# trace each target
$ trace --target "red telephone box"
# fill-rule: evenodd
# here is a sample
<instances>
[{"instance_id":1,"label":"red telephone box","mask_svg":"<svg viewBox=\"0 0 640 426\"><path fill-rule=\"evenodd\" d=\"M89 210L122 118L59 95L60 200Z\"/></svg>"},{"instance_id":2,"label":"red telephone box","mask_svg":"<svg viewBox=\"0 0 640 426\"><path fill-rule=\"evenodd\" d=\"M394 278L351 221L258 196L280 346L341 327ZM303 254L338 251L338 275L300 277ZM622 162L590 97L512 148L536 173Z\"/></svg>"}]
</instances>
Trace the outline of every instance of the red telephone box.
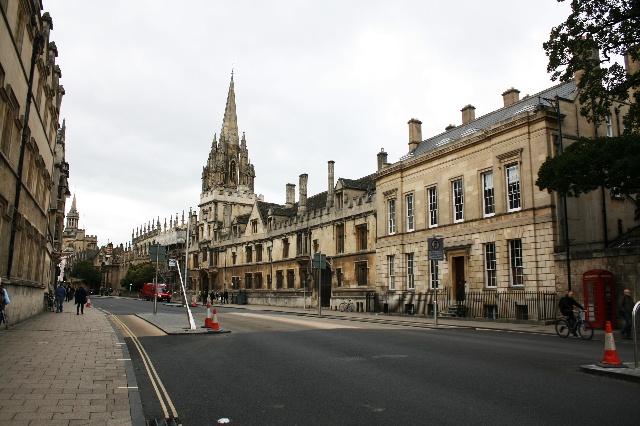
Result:
<instances>
[{"instance_id":1,"label":"red telephone box","mask_svg":"<svg viewBox=\"0 0 640 426\"><path fill-rule=\"evenodd\" d=\"M583 283L584 305L587 311L586 318L596 328L604 329L608 320L611 323L612 327L616 328L616 305L614 288L613 273L601 269L589 270L583 274Z\"/></svg>"}]
</instances>

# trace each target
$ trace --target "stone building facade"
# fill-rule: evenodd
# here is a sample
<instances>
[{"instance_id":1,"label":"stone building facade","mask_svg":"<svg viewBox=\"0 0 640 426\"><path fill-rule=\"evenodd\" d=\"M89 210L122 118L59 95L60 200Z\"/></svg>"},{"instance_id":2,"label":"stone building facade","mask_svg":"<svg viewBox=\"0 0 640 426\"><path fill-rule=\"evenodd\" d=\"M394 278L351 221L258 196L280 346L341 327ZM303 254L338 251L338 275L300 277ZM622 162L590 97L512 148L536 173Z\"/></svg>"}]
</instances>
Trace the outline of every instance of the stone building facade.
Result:
<instances>
[{"instance_id":1,"label":"stone building facade","mask_svg":"<svg viewBox=\"0 0 640 426\"><path fill-rule=\"evenodd\" d=\"M519 91L512 88L502 93L504 107L476 119L474 106L468 105L462 109L462 125L448 125L443 133L422 140L420 120L409 120L408 153L395 163L386 165L376 176L376 185L380 195L377 199L376 275L380 278L377 290L387 302L390 310L404 312L410 307L420 313L429 313L434 287L439 289L439 298L447 305L476 305L474 315L517 317L519 313L537 311L540 320L555 313L555 301L545 296L567 291L567 279L557 274L557 254L565 251L564 201L554 193L539 190L535 185L539 168L547 158L557 154L560 142L566 146L580 136L614 135L621 131L613 119L598 127L578 114L576 84L572 81L549 88L535 95L519 99ZM634 205L605 190L567 199L567 224L570 251L602 249L607 244L607 236L622 223L634 227ZM427 241L436 236L444 239L444 261L429 260ZM624 110L624 105L617 105L615 109Z\"/></svg>"},{"instance_id":2,"label":"stone building facade","mask_svg":"<svg viewBox=\"0 0 640 426\"><path fill-rule=\"evenodd\" d=\"M64 128L60 128L60 110L64 89L60 84L61 72L56 62L58 51L54 42L49 37L54 24L49 14L42 11L42 2L38 0L0 1L0 139L0 276L12 295L11 314L14 321L20 321L41 312L44 306L42 293L53 289L58 275L56 268L60 261L61 241L66 198L69 194L67 182L69 167L65 160L65 141Z\"/></svg>"},{"instance_id":3,"label":"stone building facade","mask_svg":"<svg viewBox=\"0 0 640 426\"><path fill-rule=\"evenodd\" d=\"M131 266L151 262L155 264L151 259L152 246L158 245L165 248L167 261L158 262L158 282L167 284L170 289L175 292L174 298L180 295L180 283L178 266L184 271L186 252L186 230L187 226L184 211L180 220L178 213L161 223L160 219L149 221L132 231L131 243L113 252L115 256L112 260L113 269L112 274L118 274L117 287L119 291L129 291L129 287L126 282L122 287L120 281Z\"/></svg>"},{"instance_id":4,"label":"stone building facade","mask_svg":"<svg viewBox=\"0 0 640 426\"><path fill-rule=\"evenodd\" d=\"M297 306L317 306L319 299L322 307L335 307L345 299L352 299L360 309L374 309L375 211L375 182L372 175L353 180L334 177L334 161L328 161L327 191L311 196L307 194L308 175L299 175L299 194L296 202L295 184L286 184L285 204L265 202L262 196L254 193L255 170L249 160L245 136L240 140L238 136L234 83L232 77L219 142L215 137L207 163L203 169L199 211L191 215L189 251L190 282L199 292L228 291L235 295L241 293L249 303ZM312 267L311 260L315 253L325 254L327 260L326 268L320 272ZM318 281L322 285L318 293Z\"/></svg>"}]
</instances>

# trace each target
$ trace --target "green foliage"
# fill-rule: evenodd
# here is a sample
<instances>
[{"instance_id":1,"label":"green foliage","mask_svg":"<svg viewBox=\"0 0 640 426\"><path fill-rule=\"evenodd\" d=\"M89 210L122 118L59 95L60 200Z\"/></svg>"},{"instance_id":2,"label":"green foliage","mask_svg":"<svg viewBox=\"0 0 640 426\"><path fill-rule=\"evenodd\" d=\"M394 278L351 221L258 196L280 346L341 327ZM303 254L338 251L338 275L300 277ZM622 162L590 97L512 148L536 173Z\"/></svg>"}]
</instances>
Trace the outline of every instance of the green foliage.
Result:
<instances>
[{"instance_id":1,"label":"green foliage","mask_svg":"<svg viewBox=\"0 0 640 426\"><path fill-rule=\"evenodd\" d=\"M570 81L577 71L585 71L578 84L580 90L581 114L591 121L601 123L610 113L611 107L619 105L620 101L631 105L628 114L624 118L625 131L634 132L640 131L640 70L628 75L623 65L614 61L627 53L635 61L640 61L640 0L571 0L572 12L565 22L552 29L549 40L542 45L549 59L547 70L552 73L552 80ZM596 48L601 55L592 55Z\"/></svg>"},{"instance_id":2,"label":"green foliage","mask_svg":"<svg viewBox=\"0 0 640 426\"><path fill-rule=\"evenodd\" d=\"M156 275L156 270L154 264L149 262L137 265L132 265L127 271L124 277L120 282L121 287L128 289L130 284L133 284L132 289L135 291L141 291L144 283L154 282Z\"/></svg>"},{"instance_id":3,"label":"green foliage","mask_svg":"<svg viewBox=\"0 0 640 426\"><path fill-rule=\"evenodd\" d=\"M81 279L88 288L95 288L100 286L101 280L101 273L98 269L94 268L93 264L87 260L82 260L73 264L73 266L70 275L73 278Z\"/></svg>"},{"instance_id":4,"label":"green foliage","mask_svg":"<svg viewBox=\"0 0 640 426\"><path fill-rule=\"evenodd\" d=\"M640 219L640 207L638 203L637 195L640 191L640 134L629 134L614 138L605 137L591 138L581 138L566 148L563 153L552 158L548 158L539 170L536 185L542 190L555 191L563 195L575 197L602 187L615 190L618 194L623 195L632 200L636 203L636 219Z\"/></svg>"}]
</instances>

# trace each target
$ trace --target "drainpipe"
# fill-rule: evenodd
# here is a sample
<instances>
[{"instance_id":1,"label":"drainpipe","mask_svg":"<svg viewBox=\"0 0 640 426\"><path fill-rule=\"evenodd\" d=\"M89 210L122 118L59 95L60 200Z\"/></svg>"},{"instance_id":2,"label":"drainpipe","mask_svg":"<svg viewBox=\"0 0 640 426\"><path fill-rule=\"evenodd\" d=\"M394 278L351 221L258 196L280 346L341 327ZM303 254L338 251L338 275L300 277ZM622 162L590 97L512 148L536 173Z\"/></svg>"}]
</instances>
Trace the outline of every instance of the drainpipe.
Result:
<instances>
[{"instance_id":1,"label":"drainpipe","mask_svg":"<svg viewBox=\"0 0 640 426\"><path fill-rule=\"evenodd\" d=\"M563 219L564 223L565 245L566 263L567 271L568 291L571 291L572 287L571 282L571 273L570 250L569 230L568 223L568 212L567 199L566 195L563 195ZM558 133L559 153L562 154L563 152L562 127L561 115L560 110L560 102L559 97L560 96L556 95L556 108L558 123Z\"/></svg>"},{"instance_id":2,"label":"drainpipe","mask_svg":"<svg viewBox=\"0 0 640 426\"><path fill-rule=\"evenodd\" d=\"M16 186L14 202L14 212L12 222L8 257L7 278L11 278L13 258L15 247L15 242L17 230L19 210L19 205L22 186L23 167L26 145L30 135L29 126L29 122L31 102L33 95L32 89L37 58L42 53L44 41L44 36L37 29L33 44L28 85L28 89L25 110L21 141L19 160L16 181ZM34 26L37 22L34 14L31 19Z\"/></svg>"}]
</instances>

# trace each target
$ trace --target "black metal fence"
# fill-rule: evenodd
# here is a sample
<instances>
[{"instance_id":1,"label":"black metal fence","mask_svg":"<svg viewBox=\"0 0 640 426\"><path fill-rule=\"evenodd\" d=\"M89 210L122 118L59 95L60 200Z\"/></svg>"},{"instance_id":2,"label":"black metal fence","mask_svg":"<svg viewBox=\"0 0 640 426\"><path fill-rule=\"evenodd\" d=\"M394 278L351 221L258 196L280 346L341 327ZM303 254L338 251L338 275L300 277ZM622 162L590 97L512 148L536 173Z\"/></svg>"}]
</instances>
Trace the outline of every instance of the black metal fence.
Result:
<instances>
[{"instance_id":1,"label":"black metal fence","mask_svg":"<svg viewBox=\"0 0 640 426\"><path fill-rule=\"evenodd\" d=\"M464 301L457 302L466 307L466 315L469 317L480 317L497 319L499 318L523 320L552 320L556 317L557 296L555 292L529 291L510 291L506 292L490 291L483 291L479 292L467 292Z\"/></svg>"}]
</instances>

